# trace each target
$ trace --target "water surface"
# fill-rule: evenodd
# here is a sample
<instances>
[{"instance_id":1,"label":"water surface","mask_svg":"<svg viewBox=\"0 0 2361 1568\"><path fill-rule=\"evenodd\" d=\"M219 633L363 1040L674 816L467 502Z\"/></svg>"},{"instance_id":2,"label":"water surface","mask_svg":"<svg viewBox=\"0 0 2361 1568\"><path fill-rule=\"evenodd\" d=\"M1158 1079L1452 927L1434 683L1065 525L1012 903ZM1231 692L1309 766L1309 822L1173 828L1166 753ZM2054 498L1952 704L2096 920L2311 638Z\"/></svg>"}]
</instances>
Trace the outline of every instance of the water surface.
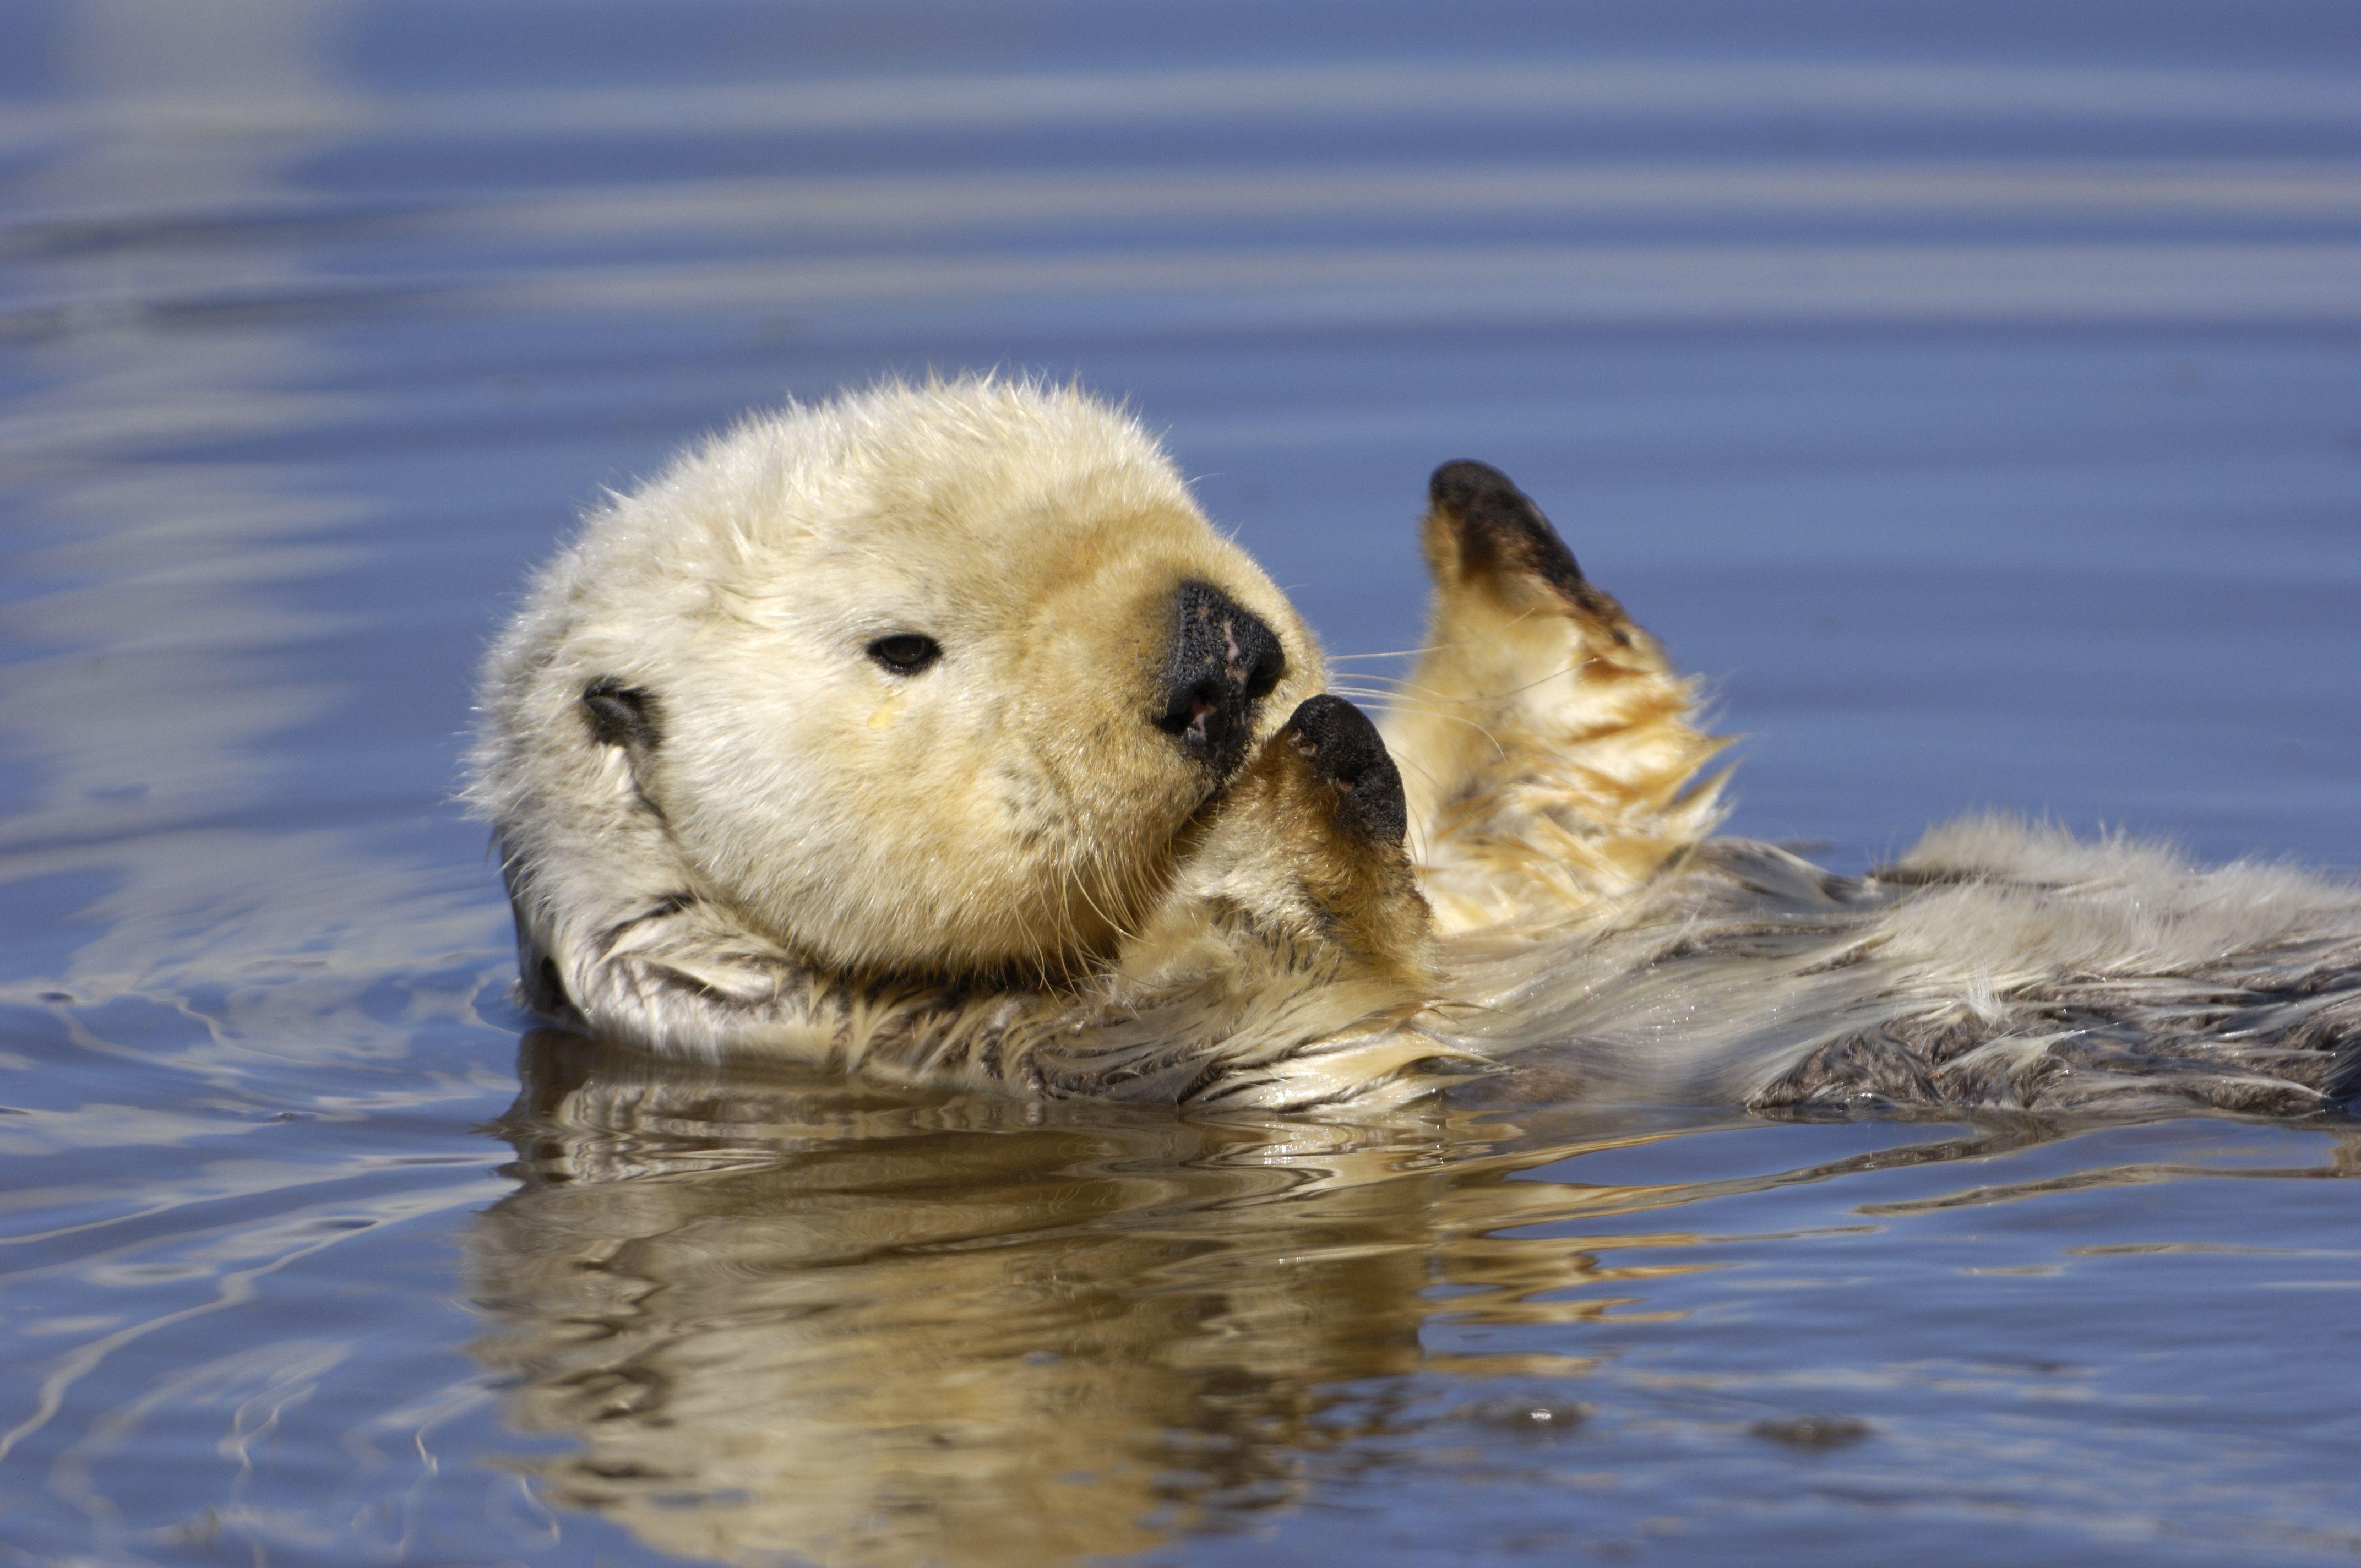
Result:
<instances>
[{"instance_id":1,"label":"water surface","mask_svg":"<svg viewBox=\"0 0 2361 1568\"><path fill-rule=\"evenodd\" d=\"M577 507L746 407L926 368L1029 367L1130 399L1339 652L1411 647L1422 588L1411 532L1429 468L1456 455L1499 463L1554 512L1588 570L1710 680L1743 757L1735 828L1861 867L1954 811L1993 804L2176 836L2200 852L2361 867L2361 27L2336 4L1492 6L584 5L25 0L0 24L0 1562L1267 1563L1483 1562L2324 1562L2361 1555L2355 1125L1775 1123L1662 1111L1432 1107L1372 1125L1215 1120L892 1095L784 1075L693 1076L542 1031L511 1004L506 916L480 833L448 806L479 649Z\"/></svg>"}]
</instances>

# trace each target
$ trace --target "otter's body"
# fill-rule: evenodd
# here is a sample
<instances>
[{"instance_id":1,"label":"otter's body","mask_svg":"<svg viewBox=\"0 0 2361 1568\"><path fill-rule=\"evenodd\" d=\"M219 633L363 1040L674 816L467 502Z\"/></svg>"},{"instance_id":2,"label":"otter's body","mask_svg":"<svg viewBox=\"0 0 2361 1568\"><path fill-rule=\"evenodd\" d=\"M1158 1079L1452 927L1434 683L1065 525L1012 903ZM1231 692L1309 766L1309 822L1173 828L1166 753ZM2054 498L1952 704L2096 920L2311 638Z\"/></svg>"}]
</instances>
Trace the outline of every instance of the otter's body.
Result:
<instances>
[{"instance_id":1,"label":"otter's body","mask_svg":"<svg viewBox=\"0 0 2361 1568\"><path fill-rule=\"evenodd\" d=\"M1074 391L973 380L878 390L746 423L602 510L541 578L489 662L472 795L499 835L531 1003L659 1052L762 1052L896 1079L969 1081L1024 1092L1290 1107L1400 1098L1508 1066L1549 1092L1754 1103L2039 1107L2191 1102L2292 1113L2326 1108L2344 1092L2361 1028L2361 894L2277 868L2195 872L2162 851L1984 821L1941 831L1880 877L1839 880L1769 848L1723 839L1693 690L1503 475L1471 462L1438 469L1422 538L1437 588L1428 648L1378 730L1336 695L1309 629L1255 564L1207 525L1166 455L1131 420Z\"/></svg>"}]
</instances>

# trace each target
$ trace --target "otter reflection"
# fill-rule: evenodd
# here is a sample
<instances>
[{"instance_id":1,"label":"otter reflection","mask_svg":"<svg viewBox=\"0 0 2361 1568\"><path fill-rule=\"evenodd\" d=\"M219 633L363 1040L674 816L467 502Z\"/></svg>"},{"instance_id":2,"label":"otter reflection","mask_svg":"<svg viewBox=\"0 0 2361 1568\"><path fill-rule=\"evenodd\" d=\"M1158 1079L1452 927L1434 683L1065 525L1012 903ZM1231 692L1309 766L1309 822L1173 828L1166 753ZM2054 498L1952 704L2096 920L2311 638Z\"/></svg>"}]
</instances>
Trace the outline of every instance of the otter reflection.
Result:
<instances>
[{"instance_id":1,"label":"otter reflection","mask_svg":"<svg viewBox=\"0 0 2361 1568\"><path fill-rule=\"evenodd\" d=\"M542 1030L522 1050L522 1092L501 1130L519 1148L522 1189L485 1215L474 1237L476 1291L495 1324L475 1351L507 1384L512 1420L575 1440L570 1451L536 1463L547 1501L607 1516L654 1548L696 1558L856 1564L1050 1564L1148 1549L1207 1514L1285 1503L1317 1451L1361 1431L1338 1403L1342 1386L1412 1370L1532 1373L1529 1361L1422 1356L1420 1324L1433 1312L1500 1322L1559 1321L1610 1310L1677 1253L1627 1270L1602 1266L1579 1242L1499 1234L1509 1227L1653 1207L1836 1169L1653 1190L1506 1180L1510 1172L1581 1151L1675 1135L1627 1116L1521 1130L1454 1108L1348 1126L1296 1121L1184 1120L1168 1112L903 1097L836 1080L686 1068ZM1883 1151L1882 1161L1990 1151L2001 1135Z\"/></svg>"}]
</instances>

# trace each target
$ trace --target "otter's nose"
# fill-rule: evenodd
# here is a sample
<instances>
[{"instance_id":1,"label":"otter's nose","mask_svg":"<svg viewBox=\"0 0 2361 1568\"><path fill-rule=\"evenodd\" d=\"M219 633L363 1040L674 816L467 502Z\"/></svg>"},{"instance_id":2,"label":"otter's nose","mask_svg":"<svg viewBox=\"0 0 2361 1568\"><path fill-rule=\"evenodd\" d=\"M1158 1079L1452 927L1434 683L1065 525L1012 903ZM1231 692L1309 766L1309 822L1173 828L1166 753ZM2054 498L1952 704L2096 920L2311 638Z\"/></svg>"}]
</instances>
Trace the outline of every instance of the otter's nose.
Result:
<instances>
[{"instance_id":1,"label":"otter's nose","mask_svg":"<svg viewBox=\"0 0 2361 1568\"><path fill-rule=\"evenodd\" d=\"M1190 753L1224 778L1238 765L1251 731L1256 705L1274 688L1285 669L1284 651L1277 636L1262 620L1209 583L1187 580L1177 590L1175 627L1166 669L1164 703L1156 721Z\"/></svg>"}]
</instances>

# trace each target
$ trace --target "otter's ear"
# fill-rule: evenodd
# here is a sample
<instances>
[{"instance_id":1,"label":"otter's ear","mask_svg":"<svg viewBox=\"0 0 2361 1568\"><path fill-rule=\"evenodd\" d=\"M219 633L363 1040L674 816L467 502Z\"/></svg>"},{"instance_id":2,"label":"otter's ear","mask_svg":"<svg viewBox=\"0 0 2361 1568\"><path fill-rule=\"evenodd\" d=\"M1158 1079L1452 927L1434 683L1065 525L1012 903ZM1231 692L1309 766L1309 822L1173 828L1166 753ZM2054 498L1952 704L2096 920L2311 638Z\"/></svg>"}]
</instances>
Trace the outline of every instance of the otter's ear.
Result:
<instances>
[{"instance_id":1,"label":"otter's ear","mask_svg":"<svg viewBox=\"0 0 2361 1568\"><path fill-rule=\"evenodd\" d=\"M660 714L653 696L643 688L628 685L611 676L602 676L588 684L580 699L594 739L601 744L640 751L652 751L661 739Z\"/></svg>"},{"instance_id":2,"label":"otter's ear","mask_svg":"<svg viewBox=\"0 0 2361 1568\"><path fill-rule=\"evenodd\" d=\"M1425 650L1383 732L1405 776L1412 833L1428 870L1468 860L1471 845L1494 846L1515 822L1549 822L1550 833L1500 851L1505 862L1528 856L1561 867L1570 853L1560 841L1582 840L1619 865L1652 870L1663 852L1628 854L1606 841L1634 831L1653 846L1666 845L1670 814L1700 835L1713 821L1708 791L1680 796L1696 770L1722 745L1690 727L1695 695L1653 637L1635 624L1616 599L1591 583L1542 510L1499 468L1463 460L1435 470L1420 536L1434 585ZM1629 884L1620 872L1604 882Z\"/></svg>"}]
</instances>

